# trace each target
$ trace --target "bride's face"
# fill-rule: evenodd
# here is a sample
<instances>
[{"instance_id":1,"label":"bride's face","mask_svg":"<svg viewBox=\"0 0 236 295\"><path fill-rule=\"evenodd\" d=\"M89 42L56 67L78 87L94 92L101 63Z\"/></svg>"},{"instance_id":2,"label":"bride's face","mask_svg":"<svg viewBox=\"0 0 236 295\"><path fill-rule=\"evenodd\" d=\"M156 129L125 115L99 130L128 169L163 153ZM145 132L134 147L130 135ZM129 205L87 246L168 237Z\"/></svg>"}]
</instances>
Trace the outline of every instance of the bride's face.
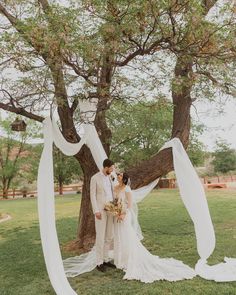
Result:
<instances>
[{"instance_id":1,"label":"bride's face","mask_svg":"<svg viewBox=\"0 0 236 295\"><path fill-rule=\"evenodd\" d=\"M117 180L118 182L122 182L123 177L123 173L117 173Z\"/></svg>"}]
</instances>

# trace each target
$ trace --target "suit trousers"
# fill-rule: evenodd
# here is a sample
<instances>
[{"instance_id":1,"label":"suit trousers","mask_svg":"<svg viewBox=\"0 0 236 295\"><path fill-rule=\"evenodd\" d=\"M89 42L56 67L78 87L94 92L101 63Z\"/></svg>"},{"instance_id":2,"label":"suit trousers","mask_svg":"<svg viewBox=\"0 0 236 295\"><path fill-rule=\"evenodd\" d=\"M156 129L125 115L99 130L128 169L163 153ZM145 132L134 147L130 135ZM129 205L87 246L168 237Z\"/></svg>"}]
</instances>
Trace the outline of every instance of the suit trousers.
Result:
<instances>
[{"instance_id":1,"label":"suit trousers","mask_svg":"<svg viewBox=\"0 0 236 295\"><path fill-rule=\"evenodd\" d=\"M109 255L109 249L110 251L113 247L114 229L114 218L111 214L104 210L101 210L102 220L98 220L95 216L95 221L96 239L95 243L96 249L96 255L97 265L100 265L104 263L104 262L108 262L109 258L108 253Z\"/></svg>"}]
</instances>

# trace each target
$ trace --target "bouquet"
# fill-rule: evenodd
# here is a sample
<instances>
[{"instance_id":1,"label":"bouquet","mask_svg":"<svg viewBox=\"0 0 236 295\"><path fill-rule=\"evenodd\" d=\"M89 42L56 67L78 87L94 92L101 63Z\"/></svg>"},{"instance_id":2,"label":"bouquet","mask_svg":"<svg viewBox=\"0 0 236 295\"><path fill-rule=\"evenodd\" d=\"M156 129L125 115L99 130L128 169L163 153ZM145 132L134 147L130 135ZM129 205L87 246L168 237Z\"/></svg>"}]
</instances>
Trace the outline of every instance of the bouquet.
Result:
<instances>
[{"instance_id":1,"label":"bouquet","mask_svg":"<svg viewBox=\"0 0 236 295\"><path fill-rule=\"evenodd\" d=\"M122 215L124 213L125 213L122 202L121 203L118 199L114 199L114 200L109 202L105 204L104 210L109 212L110 213L114 216L118 217ZM120 219L116 220L119 221L119 220Z\"/></svg>"}]
</instances>

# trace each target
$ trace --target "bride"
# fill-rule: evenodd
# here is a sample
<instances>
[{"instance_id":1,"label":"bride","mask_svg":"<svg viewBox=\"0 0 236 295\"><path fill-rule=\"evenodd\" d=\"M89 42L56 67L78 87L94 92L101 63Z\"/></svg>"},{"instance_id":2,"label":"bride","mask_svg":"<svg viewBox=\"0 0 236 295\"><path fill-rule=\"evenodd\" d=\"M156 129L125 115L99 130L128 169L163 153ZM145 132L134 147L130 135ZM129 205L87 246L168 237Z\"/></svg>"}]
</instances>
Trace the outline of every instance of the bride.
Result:
<instances>
[{"instance_id":1,"label":"bride","mask_svg":"<svg viewBox=\"0 0 236 295\"><path fill-rule=\"evenodd\" d=\"M118 173L117 176L118 184L114 188L114 192L118 202L122 203L122 213L114 218L114 264L118 269L122 269L125 273L124 279L130 280L134 279L139 280L145 283L149 283L160 280L176 281L186 279L191 279L197 275L194 270L180 261L170 258L160 258L157 256L151 254L142 244L132 225L132 193L129 185L129 176L125 173Z\"/></svg>"}]
</instances>

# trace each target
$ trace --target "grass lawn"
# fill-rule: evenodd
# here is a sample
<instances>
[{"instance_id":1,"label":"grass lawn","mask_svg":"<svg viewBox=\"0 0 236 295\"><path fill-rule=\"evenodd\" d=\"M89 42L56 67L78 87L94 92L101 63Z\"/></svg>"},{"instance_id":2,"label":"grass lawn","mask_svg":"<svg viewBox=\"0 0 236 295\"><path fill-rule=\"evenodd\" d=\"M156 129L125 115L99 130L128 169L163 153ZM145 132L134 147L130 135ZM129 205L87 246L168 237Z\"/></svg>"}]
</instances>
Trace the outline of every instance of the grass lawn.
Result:
<instances>
[{"instance_id":1,"label":"grass lawn","mask_svg":"<svg viewBox=\"0 0 236 295\"><path fill-rule=\"evenodd\" d=\"M0 295L51 295L55 294L48 279L42 254L40 242L36 203L36 199L21 199L12 201L0 201L0 212L10 214L12 219L0 224ZM141 226L143 230L145 246L154 254L164 257L172 257L179 259L193 267L198 259L193 225L178 195L178 190L160 190L152 193L141 203L139 213ZM154 295L181 295L185 294L208 295L236 295L236 283L218 283L204 280L199 277L189 280L172 283L163 281L147 284L134 281L122 281L123 271L111 269L104 274L95 270L91 272L69 280L72 286L79 294L86 295L117 294ZM236 191L212 190L207 193L209 205L216 233L217 242L215 250L209 262L214 263L221 262L224 256L236 257ZM80 196L68 195L64 197L56 197L57 226L59 238L61 245L75 238L80 201ZM63 257L68 257L69 253L63 253Z\"/></svg>"}]
</instances>

